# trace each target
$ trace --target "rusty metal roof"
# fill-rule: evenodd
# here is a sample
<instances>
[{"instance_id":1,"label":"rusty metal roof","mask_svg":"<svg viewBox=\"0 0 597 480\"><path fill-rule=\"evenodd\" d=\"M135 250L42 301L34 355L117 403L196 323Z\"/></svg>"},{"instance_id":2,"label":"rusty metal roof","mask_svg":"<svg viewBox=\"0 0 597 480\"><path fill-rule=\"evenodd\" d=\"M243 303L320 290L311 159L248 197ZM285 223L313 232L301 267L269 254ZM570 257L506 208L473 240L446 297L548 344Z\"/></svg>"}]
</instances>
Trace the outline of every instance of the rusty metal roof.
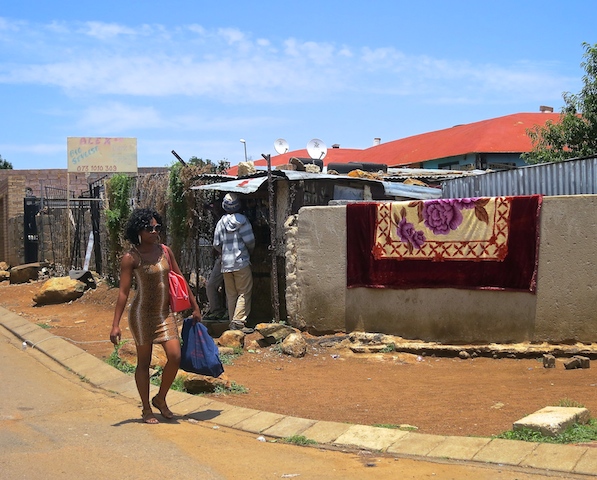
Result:
<instances>
[{"instance_id":1,"label":"rusty metal roof","mask_svg":"<svg viewBox=\"0 0 597 480\"><path fill-rule=\"evenodd\" d=\"M271 173L274 180L285 179L289 181L312 180L317 181L324 180L333 181L344 180L354 182L377 183L382 185L387 196L417 199L432 199L441 197L441 189L414 185L407 185L401 182L382 180L367 178L358 178L342 175L334 175L318 173L312 173L292 171L276 171ZM214 190L247 194L256 192L267 180L267 175L261 175L252 177L240 178L228 181L191 187L191 189L198 190Z\"/></svg>"}]
</instances>

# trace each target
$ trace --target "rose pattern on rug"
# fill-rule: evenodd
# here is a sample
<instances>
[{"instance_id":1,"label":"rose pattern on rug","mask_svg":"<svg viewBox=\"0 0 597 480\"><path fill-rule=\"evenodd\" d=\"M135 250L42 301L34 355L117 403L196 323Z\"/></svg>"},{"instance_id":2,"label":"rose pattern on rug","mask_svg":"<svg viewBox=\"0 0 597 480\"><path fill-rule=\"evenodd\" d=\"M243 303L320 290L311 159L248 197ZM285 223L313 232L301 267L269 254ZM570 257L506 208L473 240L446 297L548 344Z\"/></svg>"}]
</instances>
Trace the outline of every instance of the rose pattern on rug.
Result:
<instances>
[{"instance_id":1,"label":"rose pattern on rug","mask_svg":"<svg viewBox=\"0 0 597 480\"><path fill-rule=\"evenodd\" d=\"M510 212L510 199L506 197L445 199L422 201L379 203L377 207L376 238L373 253L375 258L420 259L439 261L454 260L501 261L507 256Z\"/></svg>"}]
</instances>

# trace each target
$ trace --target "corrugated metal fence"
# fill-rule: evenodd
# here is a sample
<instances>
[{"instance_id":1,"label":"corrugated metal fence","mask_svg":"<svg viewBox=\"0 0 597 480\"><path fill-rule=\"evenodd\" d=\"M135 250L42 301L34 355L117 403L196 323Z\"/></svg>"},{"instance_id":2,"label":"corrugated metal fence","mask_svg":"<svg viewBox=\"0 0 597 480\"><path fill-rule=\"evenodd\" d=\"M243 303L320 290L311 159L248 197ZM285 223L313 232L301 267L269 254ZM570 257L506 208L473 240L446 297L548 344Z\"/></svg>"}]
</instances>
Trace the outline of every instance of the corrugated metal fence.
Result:
<instances>
[{"instance_id":1,"label":"corrugated metal fence","mask_svg":"<svg viewBox=\"0 0 597 480\"><path fill-rule=\"evenodd\" d=\"M505 196L541 194L549 196L564 195L597 194L597 156L555 163L539 164L506 171L494 172L471 177L466 177L442 181L442 198L456 198Z\"/></svg>"}]
</instances>

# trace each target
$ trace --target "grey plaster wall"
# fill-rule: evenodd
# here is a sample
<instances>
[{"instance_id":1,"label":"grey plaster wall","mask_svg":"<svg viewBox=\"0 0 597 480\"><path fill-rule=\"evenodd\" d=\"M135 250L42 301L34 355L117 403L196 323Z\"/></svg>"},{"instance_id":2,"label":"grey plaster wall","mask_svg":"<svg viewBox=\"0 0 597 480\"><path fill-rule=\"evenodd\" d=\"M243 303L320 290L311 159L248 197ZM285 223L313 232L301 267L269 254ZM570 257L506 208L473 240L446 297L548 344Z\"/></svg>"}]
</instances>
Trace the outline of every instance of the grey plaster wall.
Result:
<instances>
[{"instance_id":1,"label":"grey plaster wall","mask_svg":"<svg viewBox=\"0 0 597 480\"><path fill-rule=\"evenodd\" d=\"M301 292L296 302L296 318L290 320L292 324L305 325L308 330L316 333L345 332L346 295L346 236L345 207L341 206L332 207L304 207L299 211L298 228L296 239L296 275L297 291Z\"/></svg>"},{"instance_id":2,"label":"grey plaster wall","mask_svg":"<svg viewBox=\"0 0 597 480\"><path fill-rule=\"evenodd\" d=\"M380 332L409 338L450 343L546 341L597 341L597 288L595 281L597 222L597 196L576 196L572 197L545 197L541 217L537 294L522 292L486 291L458 289L346 289L346 252L345 207L307 207L300 210L297 223L296 280L299 297L296 303L296 320L313 332L344 332L357 331Z\"/></svg>"},{"instance_id":3,"label":"grey plaster wall","mask_svg":"<svg viewBox=\"0 0 597 480\"><path fill-rule=\"evenodd\" d=\"M545 197L541 220L541 238L538 274L537 311L535 322L535 339L542 342L548 340L591 342L597 341L597 195L580 196Z\"/></svg>"}]
</instances>

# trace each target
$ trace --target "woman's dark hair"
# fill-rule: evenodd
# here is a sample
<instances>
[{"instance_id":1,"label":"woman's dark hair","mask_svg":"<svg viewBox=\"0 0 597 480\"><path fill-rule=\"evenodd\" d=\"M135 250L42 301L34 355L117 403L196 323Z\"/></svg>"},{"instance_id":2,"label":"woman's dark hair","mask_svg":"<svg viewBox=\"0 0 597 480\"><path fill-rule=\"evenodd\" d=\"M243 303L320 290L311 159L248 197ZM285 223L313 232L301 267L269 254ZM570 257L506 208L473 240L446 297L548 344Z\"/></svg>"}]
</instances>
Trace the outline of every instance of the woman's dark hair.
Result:
<instances>
[{"instance_id":1,"label":"woman's dark hair","mask_svg":"<svg viewBox=\"0 0 597 480\"><path fill-rule=\"evenodd\" d=\"M125 238L133 244L135 245L139 245L139 232L149 225L152 219L155 219L158 224L162 224L162 218L158 212L152 209L146 208L133 210L127 222L125 229Z\"/></svg>"}]
</instances>

